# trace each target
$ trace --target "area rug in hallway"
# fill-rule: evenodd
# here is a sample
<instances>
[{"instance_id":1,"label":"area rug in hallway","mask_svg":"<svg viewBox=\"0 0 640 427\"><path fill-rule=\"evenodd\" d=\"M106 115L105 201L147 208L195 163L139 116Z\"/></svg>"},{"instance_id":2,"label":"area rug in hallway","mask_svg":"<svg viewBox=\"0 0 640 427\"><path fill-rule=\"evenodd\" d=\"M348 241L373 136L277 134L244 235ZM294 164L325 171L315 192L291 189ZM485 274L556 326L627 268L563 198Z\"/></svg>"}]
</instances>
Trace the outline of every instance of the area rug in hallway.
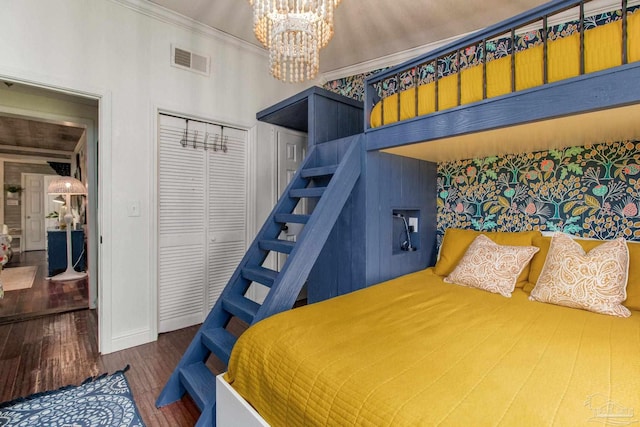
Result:
<instances>
[{"instance_id":1,"label":"area rug in hallway","mask_svg":"<svg viewBox=\"0 0 640 427\"><path fill-rule=\"evenodd\" d=\"M0 427L42 426L61 427L65 426L136 427L144 427L124 373L128 367L111 375L105 375L95 378L89 378L79 386L69 386L53 391L35 394L31 396L0 404Z\"/></svg>"},{"instance_id":2,"label":"area rug in hallway","mask_svg":"<svg viewBox=\"0 0 640 427\"><path fill-rule=\"evenodd\" d=\"M24 267L19 267L3 268L0 274L0 281L5 292L23 289L31 288L33 285L38 266L26 266Z\"/></svg>"}]
</instances>

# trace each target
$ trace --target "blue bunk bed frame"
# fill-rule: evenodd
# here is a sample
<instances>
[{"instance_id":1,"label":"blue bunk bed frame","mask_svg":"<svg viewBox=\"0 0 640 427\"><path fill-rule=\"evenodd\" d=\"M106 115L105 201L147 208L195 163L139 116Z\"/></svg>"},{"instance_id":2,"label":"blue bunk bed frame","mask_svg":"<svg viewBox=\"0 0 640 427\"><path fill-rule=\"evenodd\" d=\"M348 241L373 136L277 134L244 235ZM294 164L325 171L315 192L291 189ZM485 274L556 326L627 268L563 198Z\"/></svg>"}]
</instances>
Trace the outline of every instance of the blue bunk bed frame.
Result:
<instances>
[{"instance_id":1,"label":"blue bunk bed frame","mask_svg":"<svg viewBox=\"0 0 640 427\"><path fill-rule=\"evenodd\" d=\"M542 19L546 22L549 16L577 7L581 9L581 22L584 22L584 5L591 0L555 0L463 38L455 42L369 77L365 84L365 129L367 150L380 150L415 143L468 134L566 116L640 103L640 62L627 63L626 40L627 0L621 0L623 34L622 65L615 67L543 85L520 91L516 91L497 97L484 99L475 103L467 104L402 121L371 128L369 120L374 104L381 99L375 86L389 79L399 80L401 74L419 66L436 61L440 58L506 33L515 34L516 30ZM580 25L580 31L584 31L584 25ZM581 60L584 65L584 49ZM515 70L512 60L512 76Z\"/></svg>"}]
</instances>

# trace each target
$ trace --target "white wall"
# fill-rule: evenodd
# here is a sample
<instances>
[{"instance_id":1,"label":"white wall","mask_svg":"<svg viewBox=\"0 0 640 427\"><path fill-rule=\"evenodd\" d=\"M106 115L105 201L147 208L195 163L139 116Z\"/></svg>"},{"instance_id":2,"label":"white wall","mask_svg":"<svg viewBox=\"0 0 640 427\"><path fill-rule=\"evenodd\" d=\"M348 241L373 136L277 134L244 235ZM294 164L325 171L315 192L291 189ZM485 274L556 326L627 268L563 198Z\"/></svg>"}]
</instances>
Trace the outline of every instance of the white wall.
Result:
<instances>
[{"instance_id":1,"label":"white wall","mask_svg":"<svg viewBox=\"0 0 640 427\"><path fill-rule=\"evenodd\" d=\"M159 108L246 127L254 126L256 112L305 88L276 82L268 73L268 58L264 52L234 39L230 40L185 19L175 19L155 10L150 3L137 0L122 1L104 0L5 0L0 18L0 78L8 78L95 95L100 98L99 134L100 184L99 219L102 236L100 281L100 333L101 351L110 352L156 339L155 224L156 212L155 118ZM207 77L170 66L170 43L212 56L212 75ZM129 201L139 201L141 217L128 217L126 207Z\"/></svg>"},{"instance_id":2,"label":"white wall","mask_svg":"<svg viewBox=\"0 0 640 427\"><path fill-rule=\"evenodd\" d=\"M3 112L11 112L16 114L23 112L40 117L54 120L62 117L66 117L71 119L78 118L83 118L89 121L97 121L98 115L97 102L88 100L81 100L75 97L26 88L19 85L14 85L8 88L5 84L0 84L0 103Z\"/></svg>"}]
</instances>

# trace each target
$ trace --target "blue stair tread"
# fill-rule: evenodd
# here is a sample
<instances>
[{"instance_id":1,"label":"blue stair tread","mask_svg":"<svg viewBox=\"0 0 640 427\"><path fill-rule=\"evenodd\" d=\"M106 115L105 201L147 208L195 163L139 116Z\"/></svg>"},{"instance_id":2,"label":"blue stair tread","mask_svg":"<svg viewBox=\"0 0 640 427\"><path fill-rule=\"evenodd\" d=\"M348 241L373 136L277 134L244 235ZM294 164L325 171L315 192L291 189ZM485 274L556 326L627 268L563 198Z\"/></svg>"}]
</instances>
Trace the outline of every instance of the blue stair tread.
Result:
<instances>
[{"instance_id":1,"label":"blue stair tread","mask_svg":"<svg viewBox=\"0 0 640 427\"><path fill-rule=\"evenodd\" d=\"M224 297L222 301L223 308L229 313L239 318L248 324L252 324L254 318L260 306L259 304L246 298L241 295L230 295Z\"/></svg>"},{"instance_id":2,"label":"blue stair tread","mask_svg":"<svg viewBox=\"0 0 640 427\"><path fill-rule=\"evenodd\" d=\"M214 374L209 370L203 362L197 362L180 369L181 382L184 386L191 397L199 408L201 412L209 405L215 404L215 391L216 387Z\"/></svg>"},{"instance_id":3,"label":"blue stair tread","mask_svg":"<svg viewBox=\"0 0 640 427\"><path fill-rule=\"evenodd\" d=\"M290 254L295 246L295 242L286 240L274 239L264 239L259 241L259 247L264 250L274 251L282 253Z\"/></svg>"},{"instance_id":4,"label":"blue stair tread","mask_svg":"<svg viewBox=\"0 0 640 427\"><path fill-rule=\"evenodd\" d=\"M289 191L289 196L294 198L313 197L321 197L327 187L310 187L312 188L294 189Z\"/></svg>"},{"instance_id":5,"label":"blue stair tread","mask_svg":"<svg viewBox=\"0 0 640 427\"><path fill-rule=\"evenodd\" d=\"M320 177L323 176L333 175L337 169L338 165L330 165L326 166L311 168L306 168L301 171L301 176L304 178Z\"/></svg>"},{"instance_id":6,"label":"blue stair tread","mask_svg":"<svg viewBox=\"0 0 640 427\"><path fill-rule=\"evenodd\" d=\"M229 359L234 345L238 338L223 328L202 328L202 341L204 345L224 363L228 366Z\"/></svg>"},{"instance_id":7,"label":"blue stair tread","mask_svg":"<svg viewBox=\"0 0 640 427\"><path fill-rule=\"evenodd\" d=\"M306 224L310 218L310 215L288 214L275 214L275 222L283 224L288 223Z\"/></svg>"},{"instance_id":8,"label":"blue stair tread","mask_svg":"<svg viewBox=\"0 0 640 427\"><path fill-rule=\"evenodd\" d=\"M205 412L202 412L196 423L194 427L211 427L216 425L215 410L216 412L216 403L212 407Z\"/></svg>"},{"instance_id":9,"label":"blue stair tread","mask_svg":"<svg viewBox=\"0 0 640 427\"><path fill-rule=\"evenodd\" d=\"M276 271L259 266L253 266L249 267L244 267L242 270L242 275L244 278L253 282L257 282L269 287L272 286L279 273Z\"/></svg>"}]
</instances>

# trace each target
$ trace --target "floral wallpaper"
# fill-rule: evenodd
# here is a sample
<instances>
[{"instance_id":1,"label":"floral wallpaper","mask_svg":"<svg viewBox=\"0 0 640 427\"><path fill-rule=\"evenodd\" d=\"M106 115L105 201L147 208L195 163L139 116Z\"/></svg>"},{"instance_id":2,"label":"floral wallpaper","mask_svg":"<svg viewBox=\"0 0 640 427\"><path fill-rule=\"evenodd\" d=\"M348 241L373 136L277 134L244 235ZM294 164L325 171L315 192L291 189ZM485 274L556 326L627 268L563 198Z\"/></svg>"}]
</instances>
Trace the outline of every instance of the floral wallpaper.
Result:
<instances>
[{"instance_id":1,"label":"floral wallpaper","mask_svg":"<svg viewBox=\"0 0 640 427\"><path fill-rule=\"evenodd\" d=\"M459 54L453 53L435 60L400 73L398 77L388 78L377 85L378 96L384 97L395 93L399 90L404 90L422 84L434 81L436 68L440 78L481 63L483 59L485 48L481 42L461 50ZM364 83L366 78L375 73L387 69L384 68L367 73L351 76L327 82L323 87L334 92L360 101L364 101ZM488 61L501 58L511 54L513 44L509 34L492 40L487 40L486 47ZM516 35L514 40L517 51L542 44L543 39L542 23L540 29ZM622 19L621 9L585 17L585 29L589 29L615 21ZM579 19L549 27L548 34L549 40L554 40L573 34L579 30ZM632 13L640 9L640 6L628 7L628 13Z\"/></svg>"},{"instance_id":2,"label":"floral wallpaper","mask_svg":"<svg viewBox=\"0 0 640 427\"><path fill-rule=\"evenodd\" d=\"M629 240L640 240L640 140L632 140L537 152L439 163L437 180L438 246L441 242L445 229L450 227L492 231L516 231L525 230L562 231L583 237L609 239L621 236Z\"/></svg>"},{"instance_id":3,"label":"floral wallpaper","mask_svg":"<svg viewBox=\"0 0 640 427\"><path fill-rule=\"evenodd\" d=\"M366 73L350 76L327 82L323 86L323 88L344 96L360 101L364 101L364 91L365 79L378 72L387 69L385 68Z\"/></svg>"}]
</instances>

